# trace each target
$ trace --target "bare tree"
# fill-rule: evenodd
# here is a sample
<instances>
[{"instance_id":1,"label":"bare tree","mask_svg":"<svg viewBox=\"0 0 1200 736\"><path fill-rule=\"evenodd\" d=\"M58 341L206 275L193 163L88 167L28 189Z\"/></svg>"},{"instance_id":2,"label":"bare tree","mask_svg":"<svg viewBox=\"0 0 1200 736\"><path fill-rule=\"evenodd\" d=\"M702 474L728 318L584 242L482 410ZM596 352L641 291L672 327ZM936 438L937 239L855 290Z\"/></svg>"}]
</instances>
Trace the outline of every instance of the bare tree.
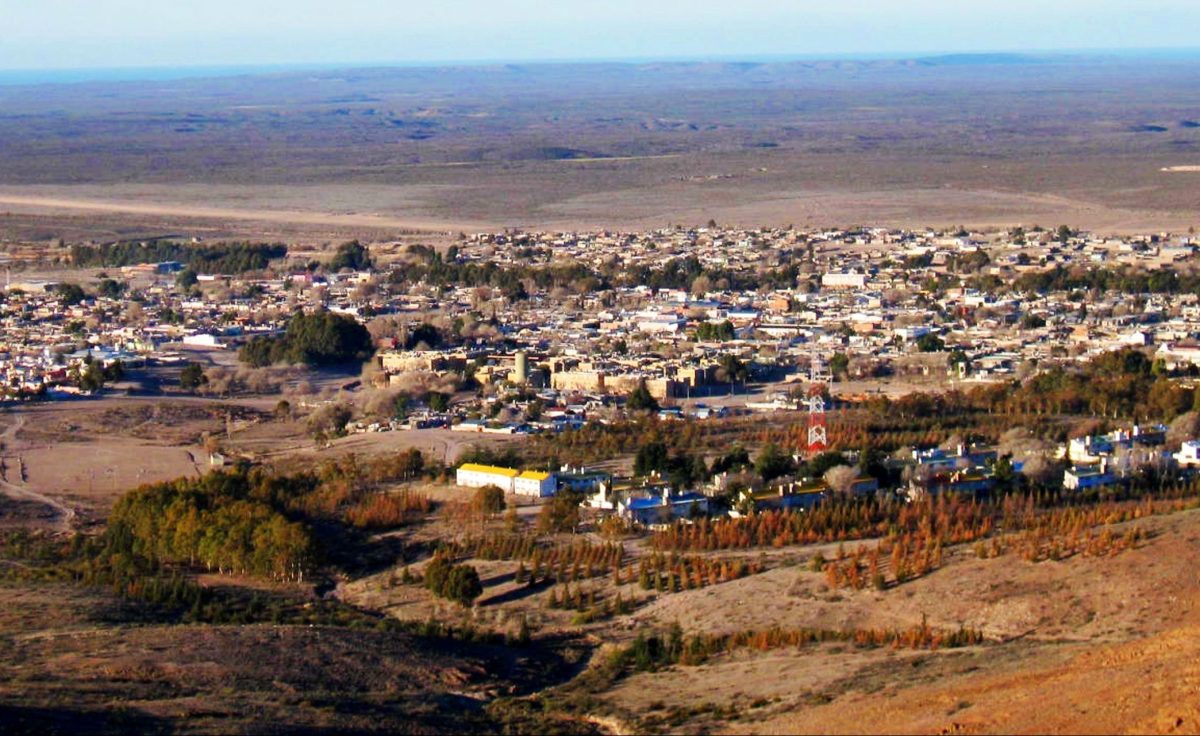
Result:
<instances>
[{"instance_id":1,"label":"bare tree","mask_svg":"<svg viewBox=\"0 0 1200 736\"><path fill-rule=\"evenodd\" d=\"M846 465L840 465L829 468L823 476L824 481L834 492L842 494L848 494L859 476L857 469Z\"/></svg>"}]
</instances>

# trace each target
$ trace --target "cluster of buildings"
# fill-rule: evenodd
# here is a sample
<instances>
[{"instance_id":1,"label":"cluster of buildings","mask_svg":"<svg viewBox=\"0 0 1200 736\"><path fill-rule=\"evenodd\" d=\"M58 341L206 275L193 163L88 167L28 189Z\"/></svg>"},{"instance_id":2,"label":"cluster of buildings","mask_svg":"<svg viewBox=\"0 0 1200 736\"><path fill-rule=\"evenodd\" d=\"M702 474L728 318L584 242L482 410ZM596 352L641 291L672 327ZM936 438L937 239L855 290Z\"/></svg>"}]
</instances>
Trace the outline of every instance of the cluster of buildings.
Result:
<instances>
[{"instance_id":1,"label":"cluster of buildings","mask_svg":"<svg viewBox=\"0 0 1200 736\"><path fill-rule=\"evenodd\" d=\"M1020 276L1052 269L1174 269L1196 258L1192 236L1160 234L1121 238L1044 231L976 233L868 228L836 229L677 227L639 232L504 232L464 236L446 256L459 268L526 269L586 266L594 276L550 287L528 278L518 296L488 285L396 278L398 265L421 260L420 252L391 243L392 262L377 257L374 269L329 272L281 260L265 271L235 276L202 273L189 289L176 284L179 263L147 264L106 275L120 282L120 292L106 294L97 277L86 283L86 298L66 307L50 282L10 282L1 308L0 377L11 396L70 384L71 355L151 364L183 361L181 348L232 349L253 336L279 333L296 310L322 308L370 321L381 318L408 325L435 324L443 339L411 349L394 336L378 337L379 385L405 390L421 375L485 387L468 403L461 394L448 411L427 411L404 426L462 426L463 431L559 431L609 412L640 386L662 405L664 418L705 418L728 412L792 410L816 362L845 380L914 376L946 382L1007 379L1125 345L1142 347L1173 367L1200 363L1200 295L1020 290ZM747 384L769 384L766 392L747 392Z\"/></svg>"},{"instance_id":2,"label":"cluster of buildings","mask_svg":"<svg viewBox=\"0 0 1200 736\"><path fill-rule=\"evenodd\" d=\"M913 500L944 494L985 498L1014 485L1025 472L1037 473L1036 482L1060 486L1067 492L1086 492L1121 485L1150 469L1164 477L1188 477L1200 467L1200 439L1184 440L1179 452L1169 452L1166 425L1136 426L1071 439L1054 449L1036 453L1039 470L1025 467L1034 463L1000 456L997 448L959 444L949 449L937 448L911 451L909 456L886 459L887 477L901 479L888 485L857 470L855 452L846 457L852 465L840 467L843 479L781 477L765 482L750 468L720 473L688 488L675 488L659 475L619 478L607 472L565 466L559 471L524 470L467 463L457 470L457 485L469 488L493 485L515 495L544 498L566 489L585 495L584 505L599 512L614 514L633 524L654 528L703 516L726 515L734 517L770 510L807 511L837 496L871 496Z\"/></svg>"}]
</instances>

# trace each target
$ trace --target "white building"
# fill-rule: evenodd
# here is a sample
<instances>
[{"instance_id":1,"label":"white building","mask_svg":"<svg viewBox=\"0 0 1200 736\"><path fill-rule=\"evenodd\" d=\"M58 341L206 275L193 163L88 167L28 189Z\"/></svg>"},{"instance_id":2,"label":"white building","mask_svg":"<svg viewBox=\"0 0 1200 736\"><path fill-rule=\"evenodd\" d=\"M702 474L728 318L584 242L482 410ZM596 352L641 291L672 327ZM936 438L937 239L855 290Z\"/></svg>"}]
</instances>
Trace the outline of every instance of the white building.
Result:
<instances>
[{"instance_id":1,"label":"white building","mask_svg":"<svg viewBox=\"0 0 1200 736\"><path fill-rule=\"evenodd\" d=\"M526 470L514 478L513 487L514 492L519 495L542 497L552 496L557 490L557 475L551 472Z\"/></svg>"},{"instance_id":2,"label":"white building","mask_svg":"<svg viewBox=\"0 0 1200 736\"><path fill-rule=\"evenodd\" d=\"M461 487L477 488L492 485L497 486L507 493L538 497L553 496L557 488L557 475L551 472L527 470L523 472L510 468L470 463L466 463L456 470L456 484Z\"/></svg>"},{"instance_id":3,"label":"white building","mask_svg":"<svg viewBox=\"0 0 1200 736\"><path fill-rule=\"evenodd\" d=\"M1174 458L1179 465L1183 467L1195 467L1200 466L1200 440L1188 440L1183 442L1180 451L1174 454Z\"/></svg>"},{"instance_id":4,"label":"white building","mask_svg":"<svg viewBox=\"0 0 1200 736\"><path fill-rule=\"evenodd\" d=\"M852 273L827 273L822 276L822 286L826 288L843 289L861 289L865 288L867 277L865 274Z\"/></svg>"},{"instance_id":5,"label":"white building","mask_svg":"<svg viewBox=\"0 0 1200 736\"><path fill-rule=\"evenodd\" d=\"M1168 369L1173 370L1179 366L1200 365L1200 344L1189 342L1169 342L1159 347L1155 354L1156 359L1162 359Z\"/></svg>"},{"instance_id":6,"label":"white building","mask_svg":"<svg viewBox=\"0 0 1200 736\"><path fill-rule=\"evenodd\" d=\"M677 333L684 329L687 321L679 315L651 313L642 313L637 316L636 326L639 331L655 334L660 333Z\"/></svg>"},{"instance_id":7,"label":"white building","mask_svg":"<svg viewBox=\"0 0 1200 736\"><path fill-rule=\"evenodd\" d=\"M521 473L515 469L471 463L467 463L459 467L456 473L456 482L458 486L474 488L495 485L507 493L515 493L515 481Z\"/></svg>"}]
</instances>

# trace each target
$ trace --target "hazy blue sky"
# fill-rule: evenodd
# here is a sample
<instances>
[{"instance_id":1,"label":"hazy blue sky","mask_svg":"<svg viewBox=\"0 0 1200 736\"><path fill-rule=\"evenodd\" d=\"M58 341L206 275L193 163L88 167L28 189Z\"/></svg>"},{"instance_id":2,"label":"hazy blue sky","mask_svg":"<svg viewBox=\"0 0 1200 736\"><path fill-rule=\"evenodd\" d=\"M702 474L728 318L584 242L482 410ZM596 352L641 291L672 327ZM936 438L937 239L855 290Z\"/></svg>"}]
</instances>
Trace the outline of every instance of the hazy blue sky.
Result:
<instances>
[{"instance_id":1,"label":"hazy blue sky","mask_svg":"<svg viewBox=\"0 0 1200 736\"><path fill-rule=\"evenodd\" d=\"M273 63L357 63L495 59L550 59L862 54L984 50L1199 47L1200 3L1196 0L749 0L333 0L0 0L0 69L31 69L136 66L239 65Z\"/></svg>"}]
</instances>

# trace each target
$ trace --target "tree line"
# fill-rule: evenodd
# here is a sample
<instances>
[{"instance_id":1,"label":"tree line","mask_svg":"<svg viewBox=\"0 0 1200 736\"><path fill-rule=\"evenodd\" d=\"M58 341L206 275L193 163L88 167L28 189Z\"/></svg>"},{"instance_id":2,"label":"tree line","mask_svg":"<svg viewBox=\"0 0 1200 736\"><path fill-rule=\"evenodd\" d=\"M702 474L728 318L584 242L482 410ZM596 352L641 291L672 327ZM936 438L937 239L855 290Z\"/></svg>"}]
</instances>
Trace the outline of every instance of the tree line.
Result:
<instances>
[{"instance_id":1,"label":"tree line","mask_svg":"<svg viewBox=\"0 0 1200 736\"><path fill-rule=\"evenodd\" d=\"M286 257L287 245L244 242L223 243L208 245L187 244L168 240L154 240L146 242L122 242L92 246L80 244L73 245L70 250L70 260L77 267L111 267L175 261L184 264L185 268L197 273L235 274L266 269L271 261Z\"/></svg>"},{"instance_id":2,"label":"tree line","mask_svg":"<svg viewBox=\"0 0 1200 736\"><path fill-rule=\"evenodd\" d=\"M263 367L280 363L304 364L314 366L333 365L366 360L372 352L372 341L368 330L352 317L323 310L309 314L299 312L289 321L284 334L280 336L256 336L239 350L239 360L253 367Z\"/></svg>"}]
</instances>

